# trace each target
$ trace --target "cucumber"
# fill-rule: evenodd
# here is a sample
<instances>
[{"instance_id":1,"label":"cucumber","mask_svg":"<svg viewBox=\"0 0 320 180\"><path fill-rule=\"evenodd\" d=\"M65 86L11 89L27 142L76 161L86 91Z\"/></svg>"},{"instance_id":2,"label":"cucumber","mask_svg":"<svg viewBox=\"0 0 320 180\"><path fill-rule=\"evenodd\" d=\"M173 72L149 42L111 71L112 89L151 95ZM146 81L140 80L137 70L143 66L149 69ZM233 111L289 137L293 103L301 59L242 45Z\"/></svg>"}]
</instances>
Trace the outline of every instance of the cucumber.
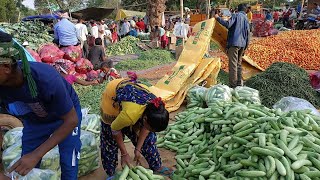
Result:
<instances>
[{"instance_id":1,"label":"cucumber","mask_svg":"<svg viewBox=\"0 0 320 180\"><path fill-rule=\"evenodd\" d=\"M239 170L241 171L236 171L236 173L235 173L237 176L253 178L254 177L262 177L266 176L266 173L262 171L255 171L251 170L253 171L247 170Z\"/></svg>"},{"instance_id":2,"label":"cucumber","mask_svg":"<svg viewBox=\"0 0 320 180\"><path fill-rule=\"evenodd\" d=\"M283 164L277 159L275 159L276 168L278 172L281 176L286 176L287 173L285 168Z\"/></svg>"},{"instance_id":3,"label":"cucumber","mask_svg":"<svg viewBox=\"0 0 320 180\"><path fill-rule=\"evenodd\" d=\"M119 178L119 180L125 180L127 177L129 173L129 169L130 170L128 166L126 165L123 170Z\"/></svg>"},{"instance_id":4,"label":"cucumber","mask_svg":"<svg viewBox=\"0 0 320 180\"><path fill-rule=\"evenodd\" d=\"M296 170L302 167L303 166L311 166L312 164L312 162L308 160L302 159L300 160L298 160L293 163L292 162L291 168L294 170Z\"/></svg>"},{"instance_id":5,"label":"cucumber","mask_svg":"<svg viewBox=\"0 0 320 180\"><path fill-rule=\"evenodd\" d=\"M282 140L278 139L277 142L278 145L290 159L296 161L297 159L296 155L292 153L284 143Z\"/></svg>"}]
</instances>

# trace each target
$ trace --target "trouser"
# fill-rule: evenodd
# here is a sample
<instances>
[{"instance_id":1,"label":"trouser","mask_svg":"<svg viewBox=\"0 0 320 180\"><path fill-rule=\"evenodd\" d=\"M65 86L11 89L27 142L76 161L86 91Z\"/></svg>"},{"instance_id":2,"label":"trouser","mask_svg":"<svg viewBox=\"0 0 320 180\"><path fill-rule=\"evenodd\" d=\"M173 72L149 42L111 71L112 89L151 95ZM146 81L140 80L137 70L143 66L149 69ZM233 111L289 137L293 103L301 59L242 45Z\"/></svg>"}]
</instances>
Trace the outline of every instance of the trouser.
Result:
<instances>
[{"instance_id":1,"label":"trouser","mask_svg":"<svg viewBox=\"0 0 320 180\"><path fill-rule=\"evenodd\" d=\"M80 130L82 115L80 106L75 107L79 121L78 120L78 125L59 145L60 160L61 172L62 172L61 176L61 180L78 180L78 160L79 162L81 144L80 137ZM23 123L24 124L22 142L22 155L28 154L33 151L46 141L54 132L57 129L63 124L63 120L59 120L54 122L48 123L37 123L31 122L25 119ZM41 160L40 161L35 168L39 168Z\"/></svg>"},{"instance_id":2,"label":"trouser","mask_svg":"<svg viewBox=\"0 0 320 180\"><path fill-rule=\"evenodd\" d=\"M89 52L89 46L87 41L82 41L81 44L83 54L83 58L88 58Z\"/></svg>"},{"instance_id":3,"label":"trouser","mask_svg":"<svg viewBox=\"0 0 320 180\"><path fill-rule=\"evenodd\" d=\"M227 50L227 54L229 59L229 83L230 87L234 88L238 86L242 86L243 83L242 78L242 64L241 66L242 61L242 57L244 53L244 48L236 47L232 46Z\"/></svg>"},{"instance_id":4,"label":"trouser","mask_svg":"<svg viewBox=\"0 0 320 180\"><path fill-rule=\"evenodd\" d=\"M100 149L101 147L101 155L103 167L106 173L110 176L114 175L116 168L118 164L118 146L116 142L113 138L112 133L111 126L102 122L101 123L101 134L100 138L101 142ZM143 156L144 156L148 163L150 168L151 169L155 171L159 169L162 165L160 155L156 146L156 144L157 138L155 133L151 131L145 140L141 150ZM135 147L137 144L137 140L138 138L135 132L130 129L130 127L125 128L120 131L129 138Z\"/></svg>"}]
</instances>

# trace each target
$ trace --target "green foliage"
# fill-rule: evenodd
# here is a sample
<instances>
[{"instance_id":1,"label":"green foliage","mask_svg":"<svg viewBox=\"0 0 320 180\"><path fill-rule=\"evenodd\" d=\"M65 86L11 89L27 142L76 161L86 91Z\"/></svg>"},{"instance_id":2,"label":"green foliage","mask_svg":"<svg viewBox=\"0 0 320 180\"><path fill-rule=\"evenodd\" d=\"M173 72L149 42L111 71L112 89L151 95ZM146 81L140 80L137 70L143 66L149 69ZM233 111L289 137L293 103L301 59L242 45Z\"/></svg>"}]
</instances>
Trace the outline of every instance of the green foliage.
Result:
<instances>
[{"instance_id":1,"label":"green foliage","mask_svg":"<svg viewBox=\"0 0 320 180\"><path fill-rule=\"evenodd\" d=\"M15 22L17 19L17 13L16 2L13 0L1 0L0 3L0 22Z\"/></svg>"},{"instance_id":2,"label":"green foliage","mask_svg":"<svg viewBox=\"0 0 320 180\"><path fill-rule=\"evenodd\" d=\"M130 60L122 61L115 65L115 68L119 70L141 70L151 68L159 65L166 64L170 63L175 61L175 60L170 52L166 50L154 49L146 51L145 51L140 54L139 58L134 60Z\"/></svg>"}]
</instances>

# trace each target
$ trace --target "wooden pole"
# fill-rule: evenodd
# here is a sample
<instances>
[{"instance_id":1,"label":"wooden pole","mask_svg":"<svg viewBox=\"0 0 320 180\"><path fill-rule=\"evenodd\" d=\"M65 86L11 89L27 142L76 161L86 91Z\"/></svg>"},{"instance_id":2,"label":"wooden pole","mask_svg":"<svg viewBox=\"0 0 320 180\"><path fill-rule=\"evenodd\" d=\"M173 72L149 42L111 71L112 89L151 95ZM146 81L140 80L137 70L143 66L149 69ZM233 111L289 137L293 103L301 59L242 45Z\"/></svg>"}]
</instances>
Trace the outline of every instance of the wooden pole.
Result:
<instances>
[{"instance_id":1,"label":"wooden pole","mask_svg":"<svg viewBox=\"0 0 320 180\"><path fill-rule=\"evenodd\" d=\"M184 10L183 0L180 0L180 15L183 20Z\"/></svg>"},{"instance_id":2,"label":"wooden pole","mask_svg":"<svg viewBox=\"0 0 320 180\"><path fill-rule=\"evenodd\" d=\"M304 0L302 0L301 4L301 8L299 18L301 18L303 14L302 15L304 4Z\"/></svg>"},{"instance_id":3,"label":"wooden pole","mask_svg":"<svg viewBox=\"0 0 320 180\"><path fill-rule=\"evenodd\" d=\"M210 0L206 0L207 6L206 5L207 9L207 19L211 18L210 17L211 5L209 4L211 4Z\"/></svg>"}]
</instances>

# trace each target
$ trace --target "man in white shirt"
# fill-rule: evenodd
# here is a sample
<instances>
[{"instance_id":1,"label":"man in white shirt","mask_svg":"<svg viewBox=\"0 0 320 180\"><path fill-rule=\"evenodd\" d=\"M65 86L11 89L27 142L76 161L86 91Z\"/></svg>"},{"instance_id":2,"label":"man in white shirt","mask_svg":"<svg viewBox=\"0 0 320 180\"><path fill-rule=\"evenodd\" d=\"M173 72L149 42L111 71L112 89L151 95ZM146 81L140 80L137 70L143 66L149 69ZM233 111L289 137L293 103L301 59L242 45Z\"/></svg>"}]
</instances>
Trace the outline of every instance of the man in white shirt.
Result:
<instances>
[{"instance_id":1,"label":"man in white shirt","mask_svg":"<svg viewBox=\"0 0 320 180\"><path fill-rule=\"evenodd\" d=\"M105 29L105 44L106 46L112 43L112 34L108 26L107 27L106 25L107 29Z\"/></svg>"},{"instance_id":2,"label":"man in white shirt","mask_svg":"<svg viewBox=\"0 0 320 180\"><path fill-rule=\"evenodd\" d=\"M94 38L98 38L99 36L99 32L97 24L96 25L95 21L92 21L91 24L92 28L91 29L91 34Z\"/></svg>"},{"instance_id":3,"label":"man in white shirt","mask_svg":"<svg viewBox=\"0 0 320 180\"><path fill-rule=\"evenodd\" d=\"M136 27L136 22L137 18L135 15L132 19L131 21L130 19L130 30L137 28Z\"/></svg>"},{"instance_id":4,"label":"man in white shirt","mask_svg":"<svg viewBox=\"0 0 320 180\"><path fill-rule=\"evenodd\" d=\"M80 18L79 20L78 18L78 23L75 25L77 33L77 36L80 41L82 50L83 50L83 57L86 58L87 58L89 51L87 40L88 33L87 26L83 24L84 22L84 20Z\"/></svg>"}]
</instances>

